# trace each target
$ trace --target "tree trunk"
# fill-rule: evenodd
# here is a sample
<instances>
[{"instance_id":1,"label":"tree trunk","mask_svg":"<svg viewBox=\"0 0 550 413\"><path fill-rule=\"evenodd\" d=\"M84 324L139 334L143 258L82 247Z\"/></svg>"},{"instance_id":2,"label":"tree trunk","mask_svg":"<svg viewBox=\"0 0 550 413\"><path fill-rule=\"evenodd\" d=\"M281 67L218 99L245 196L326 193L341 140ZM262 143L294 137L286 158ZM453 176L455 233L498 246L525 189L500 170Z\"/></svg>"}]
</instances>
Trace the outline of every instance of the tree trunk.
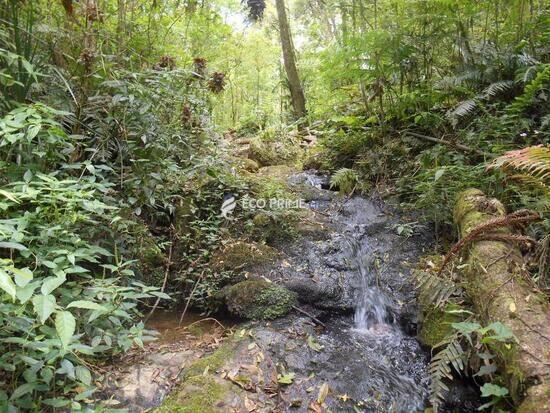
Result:
<instances>
[{"instance_id":1,"label":"tree trunk","mask_svg":"<svg viewBox=\"0 0 550 413\"><path fill-rule=\"evenodd\" d=\"M294 113L297 119L302 118L306 115L306 102L304 94L298 74L295 55L291 37L290 29L286 13L286 10L284 0L276 0L276 4L283 57L285 69L288 79Z\"/></svg>"},{"instance_id":2,"label":"tree trunk","mask_svg":"<svg viewBox=\"0 0 550 413\"><path fill-rule=\"evenodd\" d=\"M518 246L505 241L485 239L474 241L469 249L464 274L467 284L466 290L473 302L477 313L487 323L499 321L511 328L518 342L511 346L495 343L494 350L498 356L503 367L501 372L520 413L550 411L550 371L549 367L550 316L548 304L543 296L530 288L524 274L524 263ZM474 228L491 220L505 215L504 207L498 200L487 198L480 190L470 189L462 193L458 198L454 213L455 221L458 226L461 237L466 237ZM509 228L500 226L484 234L497 236L508 235L512 233Z\"/></svg>"}]
</instances>

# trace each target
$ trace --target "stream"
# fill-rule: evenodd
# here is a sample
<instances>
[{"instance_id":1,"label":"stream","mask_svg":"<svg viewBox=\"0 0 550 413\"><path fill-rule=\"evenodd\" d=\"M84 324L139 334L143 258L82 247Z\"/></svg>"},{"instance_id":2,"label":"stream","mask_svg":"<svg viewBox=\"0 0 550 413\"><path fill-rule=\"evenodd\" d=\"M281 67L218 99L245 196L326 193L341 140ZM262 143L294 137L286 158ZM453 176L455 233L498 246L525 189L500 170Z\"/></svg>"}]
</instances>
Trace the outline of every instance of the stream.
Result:
<instances>
[{"instance_id":1,"label":"stream","mask_svg":"<svg viewBox=\"0 0 550 413\"><path fill-rule=\"evenodd\" d=\"M282 253L281 259L250 272L285 286L298 294L301 308L325 324L326 328L321 328L309 317L297 312L270 322L251 322L238 325L249 339L237 349L218 372L223 378L241 377L251 364L255 366L254 378L247 381L245 397L237 390L214 410L222 412L398 412L422 412L427 406L429 378L427 369L430 355L415 338L418 312L414 287L411 283L410 273L416 262L434 242L428 230L417 231L408 237L398 236L396 224L415 220L397 213L376 196L343 198L328 189L328 178L312 172L301 172L288 177L289 185L306 199L314 223L302 231L302 237L292 243L278 246ZM466 385L451 387L444 411L476 412L476 394ZM166 386L152 391L156 399L138 401L127 391L121 405L135 411L156 406L173 387ZM183 356L180 349L172 354L184 374L190 362L208 353L208 347ZM291 373L291 384L282 386L274 395L266 391L278 374L283 376ZM165 323L160 335L171 340L179 340L176 314L173 327ZM151 377L135 375L131 381L139 389L139 380L145 385L152 383ZM150 370L168 369L165 355L159 359L163 364ZM169 381L173 384L177 374L172 370ZM155 355L149 355L149 363L155 363Z\"/></svg>"}]
</instances>

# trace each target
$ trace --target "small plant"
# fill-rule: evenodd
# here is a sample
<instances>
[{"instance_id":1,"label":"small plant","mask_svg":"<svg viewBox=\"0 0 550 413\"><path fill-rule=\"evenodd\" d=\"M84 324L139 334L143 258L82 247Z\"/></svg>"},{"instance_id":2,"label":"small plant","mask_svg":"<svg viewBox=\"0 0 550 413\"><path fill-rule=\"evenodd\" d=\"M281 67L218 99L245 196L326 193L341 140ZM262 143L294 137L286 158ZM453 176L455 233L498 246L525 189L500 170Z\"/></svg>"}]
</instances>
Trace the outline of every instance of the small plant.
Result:
<instances>
[{"instance_id":1,"label":"small plant","mask_svg":"<svg viewBox=\"0 0 550 413\"><path fill-rule=\"evenodd\" d=\"M479 323L471 321L466 321L451 324L454 331L433 349L440 349L432 359L429 369L431 378L430 389L430 401L434 409L434 413L437 413L443 402L445 392L449 390L445 380L453 380L452 369L459 375L470 374L467 363L471 357L476 357L483 362L480 368L473 376L480 377L493 375L497 370L496 364L490 362L495 356L490 352L495 343L500 343L508 347L516 340L511 330L501 322L494 322L483 328ZM491 401L481 406L480 410L497 404L508 394L508 390L495 384L486 383L481 388L483 397L494 397Z\"/></svg>"},{"instance_id":2,"label":"small plant","mask_svg":"<svg viewBox=\"0 0 550 413\"><path fill-rule=\"evenodd\" d=\"M347 168L341 168L333 174L330 180L330 188L338 188L339 193L342 195L352 195L355 191L359 183L359 179L357 174L354 170Z\"/></svg>"}]
</instances>

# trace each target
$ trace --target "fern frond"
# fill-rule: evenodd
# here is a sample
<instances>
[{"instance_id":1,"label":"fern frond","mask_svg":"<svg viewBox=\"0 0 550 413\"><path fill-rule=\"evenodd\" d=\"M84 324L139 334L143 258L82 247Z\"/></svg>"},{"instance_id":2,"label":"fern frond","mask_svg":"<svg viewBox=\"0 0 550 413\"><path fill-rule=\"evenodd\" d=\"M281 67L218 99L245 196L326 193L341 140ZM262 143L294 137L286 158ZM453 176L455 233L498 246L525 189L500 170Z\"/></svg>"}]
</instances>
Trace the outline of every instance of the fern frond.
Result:
<instances>
[{"instance_id":1,"label":"fern frond","mask_svg":"<svg viewBox=\"0 0 550 413\"><path fill-rule=\"evenodd\" d=\"M414 273L414 278L418 284L416 288L423 292L431 305L438 308L444 308L447 302L454 296L460 296L462 293L462 289L452 281L434 274L422 271L418 271Z\"/></svg>"},{"instance_id":2,"label":"fern frond","mask_svg":"<svg viewBox=\"0 0 550 413\"><path fill-rule=\"evenodd\" d=\"M341 168L333 174L330 180L330 187L333 188L335 187L338 188L340 193L344 195L351 195L355 190L359 181L358 176L354 170L347 168Z\"/></svg>"},{"instance_id":3,"label":"fern frond","mask_svg":"<svg viewBox=\"0 0 550 413\"><path fill-rule=\"evenodd\" d=\"M493 161L488 167L488 169L498 168L504 170L511 169L525 173L539 180L543 185L547 186L550 175L550 148L540 145L523 148L519 150L515 150L507 152Z\"/></svg>"},{"instance_id":4,"label":"fern frond","mask_svg":"<svg viewBox=\"0 0 550 413\"><path fill-rule=\"evenodd\" d=\"M470 114L476 109L477 105L477 101L473 99L469 99L462 102L452 110L449 112L448 116L451 117L459 117L457 118L463 117Z\"/></svg>"},{"instance_id":5,"label":"fern frond","mask_svg":"<svg viewBox=\"0 0 550 413\"><path fill-rule=\"evenodd\" d=\"M550 88L550 64L544 64L542 70L538 72L534 79L532 80L525 86L523 94L517 97L516 98L513 103L508 106L508 110L510 114L519 116L532 106L535 102L537 97L542 90Z\"/></svg>"},{"instance_id":6,"label":"fern frond","mask_svg":"<svg viewBox=\"0 0 550 413\"><path fill-rule=\"evenodd\" d=\"M444 347L432 359L428 370L431 378L429 389L430 391L430 402L432 405L434 413L437 413L444 400L445 394L449 389L445 383L445 380L453 380L452 368L460 375L465 369L467 358L467 354L460 344L460 335L454 334L441 341L436 347Z\"/></svg>"},{"instance_id":7,"label":"fern frond","mask_svg":"<svg viewBox=\"0 0 550 413\"><path fill-rule=\"evenodd\" d=\"M486 98L493 97L500 94L510 91L515 85L515 81L498 81L500 82L495 82L490 85L483 90L482 95Z\"/></svg>"}]
</instances>

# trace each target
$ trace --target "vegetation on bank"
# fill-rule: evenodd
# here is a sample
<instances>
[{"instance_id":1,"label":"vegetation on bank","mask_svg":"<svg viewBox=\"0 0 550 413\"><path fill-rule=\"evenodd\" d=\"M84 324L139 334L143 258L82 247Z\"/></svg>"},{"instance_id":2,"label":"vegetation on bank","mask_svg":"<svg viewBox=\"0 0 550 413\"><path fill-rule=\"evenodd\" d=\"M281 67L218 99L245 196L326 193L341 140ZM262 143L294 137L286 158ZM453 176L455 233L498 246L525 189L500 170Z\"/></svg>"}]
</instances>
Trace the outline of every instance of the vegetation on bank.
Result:
<instances>
[{"instance_id":1,"label":"vegetation on bank","mask_svg":"<svg viewBox=\"0 0 550 413\"><path fill-rule=\"evenodd\" d=\"M524 253L533 286L545 294L549 283L550 231L550 113L549 13L543 1L409 1L399 0L357 1L277 0L275 4L258 1L156 1L143 4L134 0L42 1L0 0L0 409L22 410L85 409L95 392L101 364L153 337L140 320L153 306L184 302L207 312L217 309L220 290L242 279L235 275L246 267L276 256L264 243L286 242L297 234L297 214L273 208L257 214L237 208L233 220L224 220L219 209L226 194L264 198L293 196L282 180L294 166L324 170L332 173L331 186L345 196L377 189L404 207L421 211L426 221L435 225L440 250L456 241L451 215L458 193L473 186L501 200L509 211L528 208L542 217L525 229L532 242ZM458 291L448 284L430 314L450 322L463 344L473 333L482 340L490 333L508 346L507 331L497 325L473 328L465 302L440 305ZM278 287L262 285L269 292L254 298L270 305L251 314L251 318L270 318L287 312L296 298ZM499 407L506 406L504 385L483 390ZM426 342L433 346L442 337L440 327L427 326ZM464 364L461 368L490 382L494 375ZM400 229L404 236L415 230L413 223ZM440 275L432 274L429 282L441 284ZM236 144L247 147L239 159Z\"/></svg>"}]
</instances>

